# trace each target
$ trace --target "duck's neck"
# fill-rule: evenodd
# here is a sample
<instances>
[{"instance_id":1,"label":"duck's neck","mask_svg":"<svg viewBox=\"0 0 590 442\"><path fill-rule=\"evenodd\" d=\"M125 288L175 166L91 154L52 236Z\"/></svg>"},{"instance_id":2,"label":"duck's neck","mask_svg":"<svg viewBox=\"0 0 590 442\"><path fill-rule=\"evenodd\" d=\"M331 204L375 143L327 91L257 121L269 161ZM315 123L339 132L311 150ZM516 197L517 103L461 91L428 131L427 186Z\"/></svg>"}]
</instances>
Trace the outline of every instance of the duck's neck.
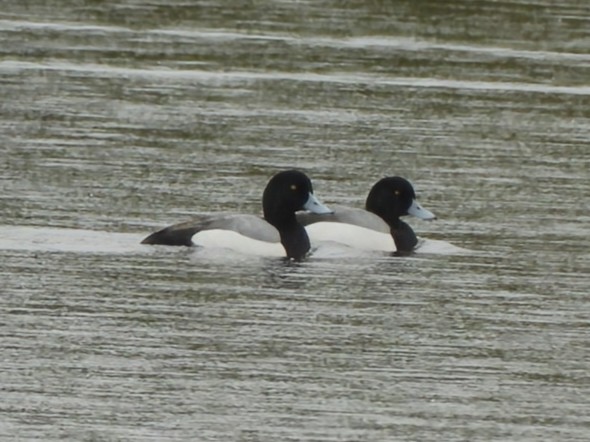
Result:
<instances>
[{"instance_id":1,"label":"duck's neck","mask_svg":"<svg viewBox=\"0 0 590 442\"><path fill-rule=\"evenodd\" d=\"M296 260L302 260L310 250L310 243L309 238L305 229L296 219L295 214L290 214L290 216L281 217L280 219L267 219L267 221L275 227L279 231L281 242L285 249L288 258Z\"/></svg>"},{"instance_id":2,"label":"duck's neck","mask_svg":"<svg viewBox=\"0 0 590 442\"><path fill-rule=\"evenodd\" d=\"M397 252L411 252L417 244L418 240L414 232L410 226L398 218L392 222L388 222L390 227L390 231L395 243Z\"/></svg>"}]
</instances>

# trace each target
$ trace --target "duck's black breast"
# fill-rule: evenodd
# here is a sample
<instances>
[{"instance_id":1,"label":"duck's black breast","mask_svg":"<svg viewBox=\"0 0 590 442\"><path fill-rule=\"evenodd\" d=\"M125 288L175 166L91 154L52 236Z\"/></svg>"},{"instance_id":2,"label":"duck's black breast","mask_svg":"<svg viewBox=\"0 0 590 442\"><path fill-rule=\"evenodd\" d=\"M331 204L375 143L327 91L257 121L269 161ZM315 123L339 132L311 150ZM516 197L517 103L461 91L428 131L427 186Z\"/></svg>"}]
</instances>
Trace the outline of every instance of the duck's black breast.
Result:
<instances>
[{"instance_id":1,"label":"duck's black breast","mask_svg":"<svg viewBox=\"0 0 590 442\"><path fill-rule=\"evenodd\" d=\"M279 231L282 243L286 251L287 257L296 260L302 260L307 254L311 247L309 238L305 229L301 224L295 222L287 226L282 227Z\"/></svg>"},{"instance_id":2,"label":"duck's black breast","mask_svg":"<svg viewBox=\"0 0 590 442\"><path fill-rule=\"evenodd\" d=\"M397 252L405 252L403 253L411 252L418 243L418 239L415 233L411 227L406 223L400 220L396 220L398 221L391 226L391 234L394 240L396 247Z\"/></svg>"}]
</instances>

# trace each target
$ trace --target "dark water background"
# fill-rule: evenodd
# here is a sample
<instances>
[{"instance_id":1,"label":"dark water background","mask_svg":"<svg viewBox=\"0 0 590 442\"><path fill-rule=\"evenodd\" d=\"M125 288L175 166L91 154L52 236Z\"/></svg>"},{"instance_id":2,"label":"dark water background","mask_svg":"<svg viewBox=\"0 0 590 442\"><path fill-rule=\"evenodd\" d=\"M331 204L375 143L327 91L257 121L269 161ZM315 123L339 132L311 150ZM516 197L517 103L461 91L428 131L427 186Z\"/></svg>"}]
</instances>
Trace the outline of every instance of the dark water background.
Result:
<instances>
[{"instance_id":1,"label":"dark water background","mask_svg":"<svg viewBox=\"0 0 590 442\"><path fill-rule=\"evenodd\" d=\"M1 440L387 441L587 441L590 437L589 181L590 145L590 3L582 1L239 1L20 1L8 0L0 8L0 434ZM370 186L383 175L402 175L413 181L423 205L438 215L436 223L409 220L421 237L469 249L471 253L423 253L405 258L317 253L304 263L137 245L152 230L197 214L217 212L259 213L263 185L277 170L293 167L306 170L323 202L361 206Z\"/></svg>"}]
</instances>

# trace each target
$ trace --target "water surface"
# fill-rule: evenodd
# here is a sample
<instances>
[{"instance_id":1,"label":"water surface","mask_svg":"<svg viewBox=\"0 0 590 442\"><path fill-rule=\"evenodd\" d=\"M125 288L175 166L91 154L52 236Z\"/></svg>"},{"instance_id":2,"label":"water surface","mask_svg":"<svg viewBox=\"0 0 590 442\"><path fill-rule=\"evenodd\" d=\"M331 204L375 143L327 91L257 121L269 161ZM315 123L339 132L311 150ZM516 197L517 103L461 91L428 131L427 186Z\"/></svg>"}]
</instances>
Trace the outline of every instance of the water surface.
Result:
<instances>
[{"instance_id":1,"label":"water surface","mask_svg":"<svg viewBox=\"0 0 590 442\"><path fill-rule=\"evenodd\" d=\"M589 256L590 5L577 1L371 2L252 2L238 6L227 2L124 2L106 4L87 1L10 3L0 11L0 158L0 275L1 287L0 437L4 440L259 440L584 441L590 432ZM384 175L402 175L414 183L422 205L438 215L436 222L408 221L431 248L407 257L362 253L319 245L304 263L228 254L224 251L142 246L138 242L151 231L195 215L223 212L259 213L262 188L277 169L302 168L312 177L317 195L326 203L362 206L370 186Z\"/></svg>"}]
</instances>

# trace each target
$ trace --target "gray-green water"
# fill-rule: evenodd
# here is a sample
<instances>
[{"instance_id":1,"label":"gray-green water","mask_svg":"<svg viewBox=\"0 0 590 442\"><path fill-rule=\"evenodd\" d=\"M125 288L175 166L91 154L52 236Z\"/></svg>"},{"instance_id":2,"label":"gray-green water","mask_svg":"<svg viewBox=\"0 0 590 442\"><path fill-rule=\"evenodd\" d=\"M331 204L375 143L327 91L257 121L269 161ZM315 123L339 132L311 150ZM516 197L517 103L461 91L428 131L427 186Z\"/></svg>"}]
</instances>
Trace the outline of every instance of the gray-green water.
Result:
<instances>
[{"instance_id":1,"label":"gray-green water","mask_svg":"<svg viewBox=\"0 0 590 442\"><path fill-rule=\"evenodd\" d=\"M590 437L589 181L590 145L590 3L577 1L351 1L153 2L9 1L0 8L0 432L1 440L392 441L587 441ZM278 169L300 167L312 177L317 195L325 202L361 206L370 186L383 175L403 175L413 182L424 206L439 215L436 223L409 220L421 237L469 249L471 253L419 253L410 257L340 254L322 248L301 264L197 250L140 246L138 241L153 230L194 215L216 212L259 213L263 185Z\"/></svg>"}]
</instances>

